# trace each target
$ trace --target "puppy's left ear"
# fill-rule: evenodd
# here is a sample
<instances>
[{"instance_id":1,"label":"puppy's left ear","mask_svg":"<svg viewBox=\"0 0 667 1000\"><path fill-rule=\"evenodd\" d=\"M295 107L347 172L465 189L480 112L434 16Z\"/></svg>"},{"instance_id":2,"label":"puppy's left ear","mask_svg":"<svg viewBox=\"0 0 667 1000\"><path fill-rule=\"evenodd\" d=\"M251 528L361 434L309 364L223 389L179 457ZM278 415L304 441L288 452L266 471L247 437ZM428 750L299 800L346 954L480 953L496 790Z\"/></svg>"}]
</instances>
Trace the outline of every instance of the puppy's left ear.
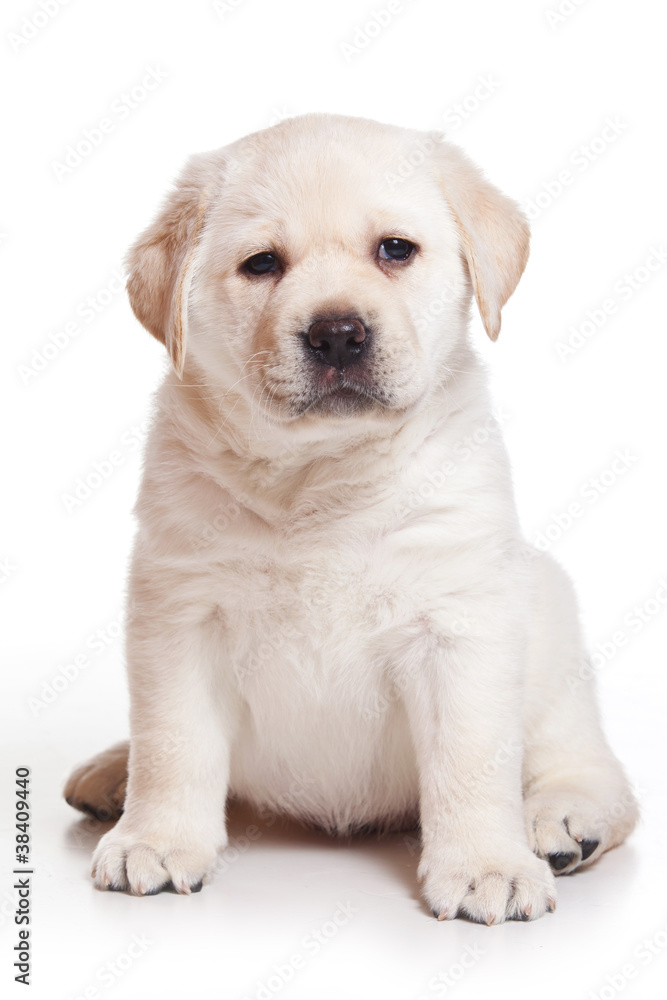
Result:
<instances>
[{"instance_id":1,"label":"puppy's left ear","mask_svg":"<svg viewBox=\"0 0 667 1000\"><path fill-rule=\"evenodd\" d=\"M195 266L199 241L205 224L207 209L215 191L219 189L222 167L217 154L206 153L192 157L179 177L174 189L167 197L156 219L140 236L127 255L126 264L128 272L127 290L134 313L147 330L166 346L178 377L182 376L185 360L187 333L188 298Z\"/></svg>"},{"instance_id":2,"label":"puppy's left ear","mask_svg":"<svg viewBox=\"0 0 667 1000\"><path fill-rule=\"evenodd\" d=\"M527 220L517 204L488 182L476 165L456 146L437 136L434 159L439 185L457 221L461 238L461 247L467 263L474 293L487 334L493 341L497 340L501 325L501 309L516 288L528 260L530 234Z\"/></svg>"}]
</instances>

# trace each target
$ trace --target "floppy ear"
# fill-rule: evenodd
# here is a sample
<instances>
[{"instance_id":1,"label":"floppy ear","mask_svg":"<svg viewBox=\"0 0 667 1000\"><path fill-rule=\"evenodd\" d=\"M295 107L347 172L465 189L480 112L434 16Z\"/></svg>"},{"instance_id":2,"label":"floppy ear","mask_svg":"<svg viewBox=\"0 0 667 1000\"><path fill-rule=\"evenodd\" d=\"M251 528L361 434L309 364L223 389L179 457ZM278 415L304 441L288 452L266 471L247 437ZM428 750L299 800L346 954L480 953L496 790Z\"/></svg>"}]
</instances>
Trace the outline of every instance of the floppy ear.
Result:
<instances>
[{"instance_id":1,"label":"floppy ear","mask_svg":"<svg viewBox=\"0 0 667 1000\"><path fill-rule=\"evenodd\" d=\"M186 351L188 295L196 262L198 243L205 223L207 207L217 187L221 171L220 160L213 154L199 154L189 160L155 220L140 236L128 253L126 263L128 274L127 289L132 309L145 328L166 346L178 377L182 376Z\"/></svg>"},{"instance_id":2,"label":"floppy ear","mask_svg":"<svg viewBox=\"0 0 667 1000\"><path fill-rule=\"evenodd\" d=\"M516 203L487 181L481 172L458 147L441 139L436 145L435 160L438 178L443 193L456 219L460 232L462 250L466 260L474 293L487 335L494 341L498 338L501 324L501 309L516 288L528 260L530 234L527 220Z\"/></svg>"}]
</instances>

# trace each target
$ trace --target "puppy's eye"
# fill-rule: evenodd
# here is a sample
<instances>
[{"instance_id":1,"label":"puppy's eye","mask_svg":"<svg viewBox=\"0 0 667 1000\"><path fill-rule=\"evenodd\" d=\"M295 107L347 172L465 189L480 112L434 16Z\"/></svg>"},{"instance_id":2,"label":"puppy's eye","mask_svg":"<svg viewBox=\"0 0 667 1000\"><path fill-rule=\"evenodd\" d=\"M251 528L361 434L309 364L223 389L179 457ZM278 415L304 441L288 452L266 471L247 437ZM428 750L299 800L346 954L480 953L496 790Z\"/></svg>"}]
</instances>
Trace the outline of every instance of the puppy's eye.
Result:
<instances>
[{"instance_id":1,"label":"puppy's eye","mask_svg":"<svg viewBox=\"0 0 667 1000\"><path fill-rule=\"evenodd\" d=\"M378 254L380 259L400 261L404 261L410 258L414 252L416 248L414 244L407 240L398 238L389 238L382 241L379 247Z\"/></svg>"},{"instance_id":2,"label":"puppy's eye","mask_svg":"<svg viewBox=\"0 0 667 1000\"><path fill-rule=\"evenodd\" d=\"M261 275L278 270L279 264L278 258L275 254L268 252L263 252L254 255L244 262L243 269L247 272L253 275Z\"/></svg>"}]
</instances>

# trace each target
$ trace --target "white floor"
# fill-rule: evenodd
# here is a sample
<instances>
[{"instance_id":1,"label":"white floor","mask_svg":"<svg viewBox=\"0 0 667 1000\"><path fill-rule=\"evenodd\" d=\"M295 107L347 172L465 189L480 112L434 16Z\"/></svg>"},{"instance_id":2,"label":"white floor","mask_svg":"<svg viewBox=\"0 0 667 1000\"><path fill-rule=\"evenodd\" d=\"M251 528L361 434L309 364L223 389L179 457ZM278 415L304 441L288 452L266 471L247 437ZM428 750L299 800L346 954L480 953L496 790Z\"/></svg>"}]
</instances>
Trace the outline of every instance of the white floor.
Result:
<instances>
[{"instance_id":1,"label":"white floor","mask_svg":"<svg viewBox=\"0 0 667 1000\"><path fill-rule=\"evenodd\" d=\"M661 716L660 699L640 691L634 705L624 691L605 692L605 710L612 739L637 785L644 821L630 842L585 872L560 879L557 912L533 923L514 923L488 928L464 922L437 923L420 900L416 881L417 849L412 837L370 838L344 843L277 822L272 828L237 810L232 816L231 837L239 852L213 884L191 897L166 894L145 898L95 891L88 876L91 851L106 826L73 813L60 797L61 784L71 765L109 742L119 706L94 724L71 701L60 711L13 734L12 754L5 753L5 783L13 780L14 767L28 763L32 770L33 836L32 987L28 995L14 982L3 995L54 999L197 998L216 1000L334 1000L342 997L434 1000L438 997L609 1000L614 997L662 1000L667 996L667 851L661 769L652 744ZM3 979L12 981L10 952L16 942L13 912L17 902L7 875L0 908ZM3 863L14 856L10 843L3 851ZM119 679L114 663L112 687Z\"/></svg>"}]
</instances>

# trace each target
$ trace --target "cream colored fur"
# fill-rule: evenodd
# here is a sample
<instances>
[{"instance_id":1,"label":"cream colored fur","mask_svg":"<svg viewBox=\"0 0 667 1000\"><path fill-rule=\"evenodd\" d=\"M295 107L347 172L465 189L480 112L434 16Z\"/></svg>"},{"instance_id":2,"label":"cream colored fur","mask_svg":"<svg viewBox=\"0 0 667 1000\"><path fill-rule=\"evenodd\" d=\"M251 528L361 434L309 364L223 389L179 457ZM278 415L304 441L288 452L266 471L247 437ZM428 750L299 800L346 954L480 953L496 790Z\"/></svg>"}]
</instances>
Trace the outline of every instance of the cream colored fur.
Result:
<instances>
[{"instance_id":1,"label":"cream colored fur","mask_svg":"<svg viewBox=\"0 0 667 1000\"><path fill-rule=\"evenodd\" d=\"M440 137L339 116L311 115L282 123L215 152L193 157L161 212L130 253L128 290L137 317L169 350L174 366L158 393L137 510L139 527L131 569L127 626L127 659L131 697L131 743L125 812L94 853L95 884L149 894L170 881L184 893L215 870L216 852L225 842L225 804L229 794L341 833L365 826L421 826L423 893L441 920L463 913L486 923L538 917L556 905L552 864L568 872L624 840L636 821L636 806L625 776L602 735L591 682L572 683L585 659L570 583L557 565L522 542L506 456L491 410L483 368L468 343L467 318L473 293L490 338L498 337L501 308L520 279L528 253L528 226L514 203L500 194L458 150ZM313 361L303 336L315 318L355 315L372 331L362 365L363 392ZM125 772L124 746L72 776L67 795L79 807L116 793ZM418 250L404 266L378 259L378 244L390 237L411 240ZM246 258L265 250L281 256L281 273L252 278L241 269ZM480 429L487 434L482 448L465 444ZM401 161L417 164L403 178L395 172Z\"/></svg>"}]
</instances>

